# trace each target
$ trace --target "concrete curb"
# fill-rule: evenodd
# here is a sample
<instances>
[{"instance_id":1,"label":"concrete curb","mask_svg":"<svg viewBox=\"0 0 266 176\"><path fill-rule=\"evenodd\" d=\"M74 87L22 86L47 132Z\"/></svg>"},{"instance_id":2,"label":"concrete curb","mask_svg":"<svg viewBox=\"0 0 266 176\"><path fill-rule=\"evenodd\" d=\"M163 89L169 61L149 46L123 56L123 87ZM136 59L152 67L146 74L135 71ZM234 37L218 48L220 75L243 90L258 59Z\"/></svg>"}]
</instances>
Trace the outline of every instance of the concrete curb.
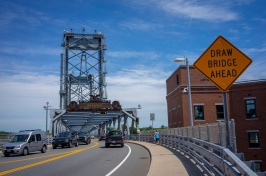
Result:
<instances>
[{"instance_id":1,"label":"concrete curb","mask_svg":"<svg viewBox=\"0 0 266 176\"><path fill-rule=\"evenodd\" d=\"M137 143L133 141L130 141L126 140L125 142L129 143L133 143L141 146L145 148L149 153L151 159L150 160L150 165L152 161L152 156L150 151L148 147L140 143Z\"/></svg>"},{"instance_id":2,"label":"concrete curb","mask_svg":"<svg viewBox=\"0 0 266 176\"><path fill-rule=\"evenodd\" d=\"M174 175L183 176L195 175L199 176L204 175L196 165L191 160L180 153L178 151L170 149L166 147L152 143L137 141L127 140L124 142L133 143L142 146L148 150L150 154L151 158L151 161L149 171L147 175L150 176L170 176Z\"/></svg>"}]
</instances>

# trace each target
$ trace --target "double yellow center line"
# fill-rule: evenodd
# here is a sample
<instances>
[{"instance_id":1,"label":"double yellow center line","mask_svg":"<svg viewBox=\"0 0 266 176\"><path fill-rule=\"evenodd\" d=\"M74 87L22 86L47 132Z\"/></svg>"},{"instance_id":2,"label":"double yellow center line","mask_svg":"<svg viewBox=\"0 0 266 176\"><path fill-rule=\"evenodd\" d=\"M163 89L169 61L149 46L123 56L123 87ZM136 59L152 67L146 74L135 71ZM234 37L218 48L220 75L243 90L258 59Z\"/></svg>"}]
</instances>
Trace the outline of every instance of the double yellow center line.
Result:
<instances>
[{"instance_id":1,"label":"double yellow center line","mask_svg":"<svg viewBox=\"0 0 266 176\"><path fill-rule=\"evenodd\" d=\"M1 176L15 172L26 169L32 167L47 163L52 161L56 160L72 155L82 152L89 149L94 148L100 144L97 142L96 141L94 145L87 148L79 149L72 151L68 152L64 152L64 154L61 153L62 155L56 157L41 161L31 164L30 164L13 169L8 170L1 172L0 171L0 176ZM36 159L36 158L32 158L30 159L25 159L27 160ZM3 161L1 164L5 164L4 163ZM43 157L39 157L37 158L42 158ZM18 161L22 161L20 160L15 160ZM9 161L11 162L15 162L13 161ZM8 162L4 162L6 163L10 163ZM51 156L50 154L49 156Z\"/></svg>"}]
</instances>

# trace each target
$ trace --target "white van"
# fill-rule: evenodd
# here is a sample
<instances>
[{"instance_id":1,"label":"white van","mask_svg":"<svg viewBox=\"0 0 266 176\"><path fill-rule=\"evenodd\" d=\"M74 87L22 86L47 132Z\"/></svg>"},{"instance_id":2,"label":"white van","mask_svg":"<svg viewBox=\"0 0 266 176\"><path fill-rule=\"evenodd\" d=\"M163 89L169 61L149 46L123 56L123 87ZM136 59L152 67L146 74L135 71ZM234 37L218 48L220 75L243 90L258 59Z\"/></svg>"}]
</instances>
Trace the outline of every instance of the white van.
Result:
<instances>
[{"instance_id":1,"label":"white van","mask_svg":"<svg viewBox=\"0 0 266 176\"><path fill-rule=\"evenodd\" d=\"M47 149L47 137L44 131L42 131L39 129L35 130L26 130L20 131L8 142L4 144L3 145L2 152L6 157L9 156L11 155L9 154L15 154L24 155L24 156L30 153L31 152L40 151L43 153L45 153Z\"/></svg>"}]
</instances>

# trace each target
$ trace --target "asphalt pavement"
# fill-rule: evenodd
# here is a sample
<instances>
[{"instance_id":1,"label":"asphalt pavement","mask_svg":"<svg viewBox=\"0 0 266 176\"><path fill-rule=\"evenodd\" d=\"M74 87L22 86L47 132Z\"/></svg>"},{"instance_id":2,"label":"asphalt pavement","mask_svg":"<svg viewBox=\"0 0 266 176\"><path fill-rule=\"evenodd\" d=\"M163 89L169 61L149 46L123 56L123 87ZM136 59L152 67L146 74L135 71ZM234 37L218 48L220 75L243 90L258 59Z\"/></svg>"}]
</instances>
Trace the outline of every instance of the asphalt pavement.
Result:
<instances>
[{"instance_id":1,"label":"asphalt pavement","mask_svg":"<svg viewBox=\"0 0 266 176\"><path fill-rule=\"evenodd\" d=\"M190 159L190 158L176 150L163 146L152 143L137 141L130 140L126 140L126 142L129 142L137 144L142 146L146 148L149 152L151 157L151 161L150 168L148 174L148 176L171 176L175 175L182 176L199 176L204 175L202 171L197 166L194 161Z\"/></svg>"},{"instance_id":2,"label":"asphalt pavement","mask_svg":"<svg viewBox=\"0 0 266 176\"><path fill-rule=\"evenodd\" d=\"M197 166L195 162L181 152L171 148L153 143L139 141L129 140L124 141L127 142L134 143L145 147L149 152L151 157L151 161L149 171L147 176L171 176L175 175L182 176L204 176L204 174L201 169ZM52 145L48 145L49 148Z\"/></svg>"}]
</instances>

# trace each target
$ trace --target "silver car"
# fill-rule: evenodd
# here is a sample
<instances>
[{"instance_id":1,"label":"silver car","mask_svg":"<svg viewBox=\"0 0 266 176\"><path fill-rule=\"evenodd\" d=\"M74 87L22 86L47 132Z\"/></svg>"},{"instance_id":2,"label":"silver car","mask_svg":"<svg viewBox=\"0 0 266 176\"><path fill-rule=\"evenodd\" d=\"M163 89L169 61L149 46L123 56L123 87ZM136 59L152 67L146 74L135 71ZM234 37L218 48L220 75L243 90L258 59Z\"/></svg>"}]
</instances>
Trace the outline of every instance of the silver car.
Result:
<instances>
[{"instance_id":1,"label":"silver car","mask_svg":"<svg viewBox=\"0 0 266 176\"><path fill-rule=\"evenodd\" d=\"M45 153L47 149L47 137L44 131L42 131L38 129L39 130L24 130L19 132L8 142L4 144L3 145L2 152L6 157L9 156L10 156L10 154L26 155L30 153L31 152L40 151L43 153Z\"/></svg>"}]
</instances>

